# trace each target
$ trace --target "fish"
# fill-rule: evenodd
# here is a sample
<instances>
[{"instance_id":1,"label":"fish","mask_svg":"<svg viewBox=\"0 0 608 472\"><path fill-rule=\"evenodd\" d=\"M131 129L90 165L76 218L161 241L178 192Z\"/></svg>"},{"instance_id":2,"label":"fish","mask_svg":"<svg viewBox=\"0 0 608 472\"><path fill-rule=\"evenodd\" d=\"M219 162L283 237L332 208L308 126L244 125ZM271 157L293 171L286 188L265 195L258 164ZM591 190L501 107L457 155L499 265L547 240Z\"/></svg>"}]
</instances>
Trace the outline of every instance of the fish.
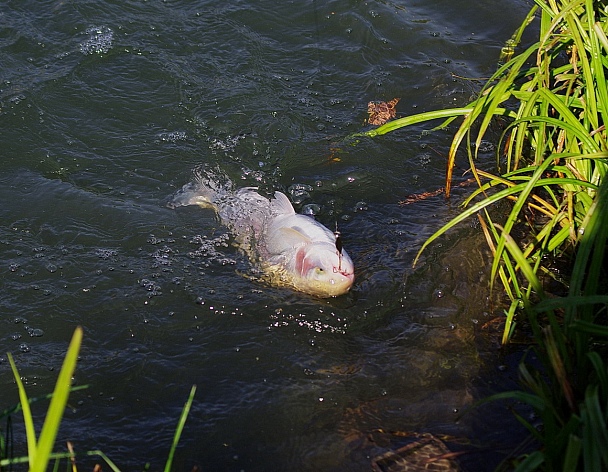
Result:
<instances>
[{"instance_id":1,"label":"fish","mask_svg":"<svg viewBox=\"0 0 608 472\"><path fill-rule=\"evenodd\" d=\"M220 184L216 179L196 173L194 181L183 186L168 205L173 208L190 205L214 209L222 224L228 228L238 246L261 271L264 279L272 285L289 287L294 290L322 298L336 297L348 293L354 282L354 264L342 245L341 234L333 232L310 216L297 213L289 199L283 192L275 191L270 199L259 193L259 187L244 187L236 190L230 181Z\"/></svg>"}]
</instances>

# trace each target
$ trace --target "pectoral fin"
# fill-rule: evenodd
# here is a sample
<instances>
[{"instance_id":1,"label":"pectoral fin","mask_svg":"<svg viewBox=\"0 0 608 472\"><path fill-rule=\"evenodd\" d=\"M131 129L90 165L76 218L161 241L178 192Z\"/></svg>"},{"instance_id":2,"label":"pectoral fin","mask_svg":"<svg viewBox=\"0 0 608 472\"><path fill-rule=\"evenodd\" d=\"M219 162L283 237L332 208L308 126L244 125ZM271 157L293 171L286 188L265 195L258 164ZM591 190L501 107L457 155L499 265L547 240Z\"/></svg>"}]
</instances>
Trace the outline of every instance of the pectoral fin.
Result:
<instances>
[{"instance_id":1,"label":"pectoral fin","mask_svg":"<svg viewBox=\"0 0 608 472\"><path fill-rule=\"evenodd\" d=\"M280 240L284 244L292 247L296 247L306 245L312 243L312 240L297 227L284 227L279 229Z\"/></svg>"}]
</instances>

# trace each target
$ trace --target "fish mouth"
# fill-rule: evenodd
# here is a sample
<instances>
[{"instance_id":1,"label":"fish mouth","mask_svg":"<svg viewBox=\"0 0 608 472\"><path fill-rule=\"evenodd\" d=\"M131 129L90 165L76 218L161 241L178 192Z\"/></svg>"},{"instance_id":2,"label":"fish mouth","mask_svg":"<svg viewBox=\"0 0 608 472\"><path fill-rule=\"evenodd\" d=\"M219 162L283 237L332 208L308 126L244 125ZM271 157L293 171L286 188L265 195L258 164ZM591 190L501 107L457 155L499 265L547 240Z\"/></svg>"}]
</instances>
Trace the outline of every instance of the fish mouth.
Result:
<instances>
[{"instance_id":1,"label":"fish mouth","mask_svg":"<svg viewBox=\"0 0 608 472\"><path fill-rule=\"evenodd\" d=\"M334 268L333 271L334 273L339 274L340 274L346 278L349 278L354 280L354 272L349 272L345 270L341 270L337 268Z\"/></svg>"},{"instance_id":2,"label":"fish mouth","mask_svg":"<svg viewBox=\"0 0 608 472\"><path fill-rule=\"evenodd\" d=\"M301 280L299 284L294 284L294 288L299 291L321 298L326 298L335 297L346 294L352 287L354 280L354 273L349 273L345 274L341 273L336 273L336 276L322 281Z\"/></svg>"},{"instance_id":3,"label":"fish mouth","mask_svg":"<svg viewBox=\"0 0 608 472\"><path fill-rule=\"evenodd\" d=\"M348 292L352 286L354 282L354 272L339 271L335 271L339 276L335 278L331 278L329 281L329 284L324 287L325 297L333 297L338 296L344 294Z\"/></svg>"}]
</instances>

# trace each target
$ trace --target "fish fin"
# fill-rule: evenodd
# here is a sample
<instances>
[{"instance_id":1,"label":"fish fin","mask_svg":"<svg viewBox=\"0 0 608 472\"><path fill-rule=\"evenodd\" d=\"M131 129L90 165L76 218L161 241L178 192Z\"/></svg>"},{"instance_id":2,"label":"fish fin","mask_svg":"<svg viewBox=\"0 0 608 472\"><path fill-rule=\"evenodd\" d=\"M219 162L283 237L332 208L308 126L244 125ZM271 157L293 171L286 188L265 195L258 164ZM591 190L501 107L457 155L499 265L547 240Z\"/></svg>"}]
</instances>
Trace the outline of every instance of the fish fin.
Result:
<instances>
[{"instance_id":1,"label":"fish fin","mask_svg":"<svg viewBox=\"0 0 608 472\"><path fill-rule=\"evenodd\" d=\"M271 202L271 208L273 212L278 215L288 215L295 214L295 211L291 203L288 198L284 193L276 191L274 194L274 198Z\"/></svg>"},{"instance_id":2,"label":"fish fin","mask_svg":"<svg viewBox=\"0 0 608 472\"><path fill-rule=\"evenodd\" d=\"M231 193L232 188L232 184L227 177L216 176L212 173L201 169L194 170L194 178L192 182L188 183L178 190L167 205L170 208L176 208L181 206L196 205L206 208L212 208L217 209L217 203L220 198Z\"/></svg>"},{"instance_id":3,"label":"fish fin","mask_svg":"<svg viewBox=\"0 0 608 472\"><path fill-rule=\"evenodd\" d=\"M212 200L214 195L211 189L198 185L195 183L190 183L183 186L166 205L170 208L176 208L181 206L196 205L207 208L208 207L214 207Z\"/></svg>"},{"instance_id":4,"label":"fish fin","mask_svg":"<svg viewBox=\"0 0 608 472\"><path fill-rule=\"evenodd\" d=\"M304 233L297 227L283 227L278 230L280 236L283 243L292 247L296 247L311 244L312 240Z\"/></svg>"}]
</instances>

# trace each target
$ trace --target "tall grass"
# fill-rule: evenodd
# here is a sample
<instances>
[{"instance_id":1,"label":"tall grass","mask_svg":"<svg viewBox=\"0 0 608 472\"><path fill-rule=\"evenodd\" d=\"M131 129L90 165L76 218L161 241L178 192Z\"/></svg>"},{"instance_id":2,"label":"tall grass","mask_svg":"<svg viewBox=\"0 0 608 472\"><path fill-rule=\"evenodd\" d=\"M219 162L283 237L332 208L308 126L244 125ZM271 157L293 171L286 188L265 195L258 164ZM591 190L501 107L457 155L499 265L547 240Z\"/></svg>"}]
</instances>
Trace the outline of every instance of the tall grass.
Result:
<instances>
[{"instance_id":1,"label":"tall grass","mask_svg":"<svg viewBox=\"0 0 608 472\"><path fill-rule=\"evenodd\" d=\"M519 471L608 471L608 282L606 249L608 242L608 183L605 178L608 165L608 83L605 78L608 68L608 2L604 0L535 0L531 10L503 50L503 62L481 90L478 98L464 107L429 112L392 121L360 135L375 137L418 123L442 119L441 129L461 118L447 155L445 194L449 197L453 170L458 152L465 153L478 186L464 202L462 212L428 239L417 254L415 263L430 244L465 219L477 217L493 255L491 284L499 279L510 299L502 342L508 343L518 316L526 315L538 363L521 362L519 371L522 390L495 395L493 399L512 399L532 406L542 423L539 428L523 416L517 416L541 446L508 465ZM496 172L477 168L476 160L480 144L498 117L503 125L496 156ZM546 281L551 275L548 264L557 259L573 261L567 287L556 293L548 293ZM538 41L516 54L522 32L538 17ZM508 214L496 216L491 207L504 200L510 202Z\"/></svg>"},{"instance_id":2,"label":"tall grass","mask_svg":"<svg viewBox=\"0 0 608 472\"><path fill-rule=\"evenodd\" d=\"M608 181L602 181L586 220L586 230L580 241L576 255L569 292L566 297L546 298L531 309L531 324L536 342L535 352L541 367L534 367L525 362L520 363L519 372L523 391L508 392L496 395L488 400L509 399L525 403L533 407L542 425L540 429L523 416L517 416L542 447L518 459L515 464L516 471L542 470L571 472L608 470L608 363L605 358L608 353L608 329L606 325L608 301L605 267L608 238Z\"/></svg>"},{"instance_id":3,"label":"tall grass","mask_svg":"<svg viewBox=\"0 0 608 472\"><path fill-rule=\"evenodd\" d=\"M536 0L532 9L503 51L505 61L482 88L478 98L465 107L433 111L398 119L362 134L373 138L413 124L444 118L442 128L462 118L447 155L445 196L450 196L453 169L459 151L465 153L478 187L464 202L461 214L442 227L425 242L416 257L415 264L424 250L439 237L467 218L477 216L494 256L491 271L492 286L499 279L512 302L502 342L507 343L514 326L516 314L544 298L543 279L553 276L542 261L571 256L587 230L587 218L608 165L608 145L605 124L608 119L608 85L605 75L608 64L607 11L606 1L580 0ZM477 168L476 161L479 148L492 123L498 117L506 123L497 148L497 173ZM513 54L523 32L538 15L539 40L518 54ZM506 199L513 202L508 216L499 223L489 210L495 204ZM523 228L528 236L525 243L514 238L514 230Z\"/></svg>"}]
</instances>

